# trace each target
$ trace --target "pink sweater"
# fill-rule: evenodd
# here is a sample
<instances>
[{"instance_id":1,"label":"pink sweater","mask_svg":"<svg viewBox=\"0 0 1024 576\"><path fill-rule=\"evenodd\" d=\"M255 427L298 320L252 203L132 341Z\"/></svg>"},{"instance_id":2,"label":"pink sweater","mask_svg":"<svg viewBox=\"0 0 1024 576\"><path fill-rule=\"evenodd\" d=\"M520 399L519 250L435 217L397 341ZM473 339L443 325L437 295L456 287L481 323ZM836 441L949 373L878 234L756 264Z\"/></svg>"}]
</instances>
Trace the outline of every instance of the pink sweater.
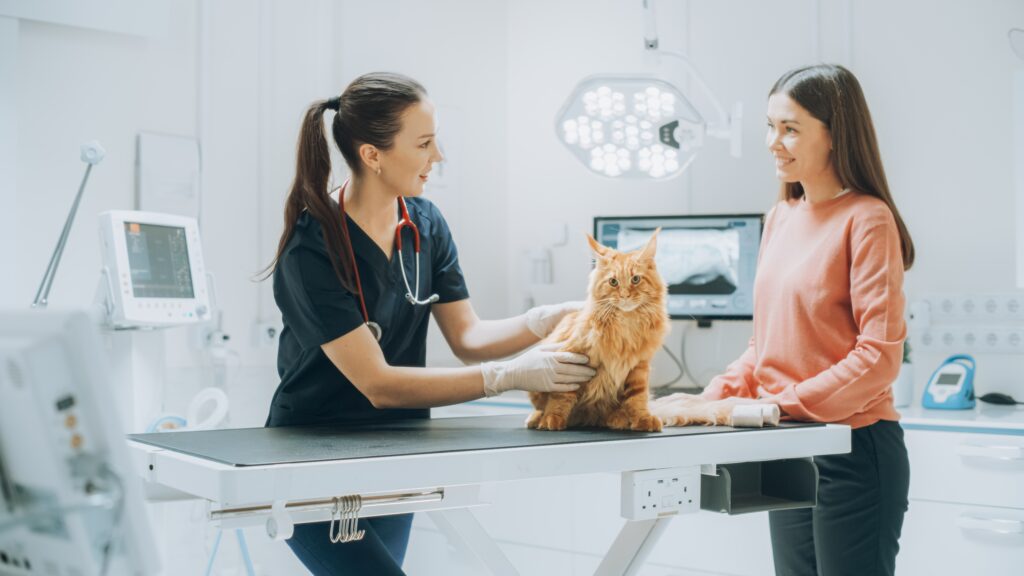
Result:
<instances>
[{"instance_id":1,"label":"pink sweater","mask_svg":"<svg viewBox=\"0 0 1024 576\"><path fill-rule=\"evenodd\" d=\"M817 204L794 200L778 203L766 219L755 285L753 335L748 350L709 384L703 395L711 399L732 396L773 398L795 420L842 423L858 429L881 420L898 420L890 387L899 372L906 329L904 317L905 299L902 291L904 274L899 234L891 211L880 199L853 192Z\"/></svg>"}]
</instances>

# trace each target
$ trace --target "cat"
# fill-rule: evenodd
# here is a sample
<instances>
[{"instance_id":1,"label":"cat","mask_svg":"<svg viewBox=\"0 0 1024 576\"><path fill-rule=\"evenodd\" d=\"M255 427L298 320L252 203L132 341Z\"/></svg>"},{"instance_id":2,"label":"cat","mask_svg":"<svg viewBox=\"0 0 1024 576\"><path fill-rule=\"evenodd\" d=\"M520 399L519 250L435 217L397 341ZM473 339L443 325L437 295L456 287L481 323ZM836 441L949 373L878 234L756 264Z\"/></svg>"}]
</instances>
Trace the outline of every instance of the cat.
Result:
<instances>
[{"instance_id":1,"label":"cat","mask_svg":"<svg viewBox=\"0 0 1024 576\"><path fill-rule=\"evenodd\" d=\"M659 227L641 250L625 253L603 246L588 234L588 242L595 256L596 265L590 275L587 302L582 310L570 313L560 321L546 341L562 344L560 350L588 355L590 366L597 371L595 377L573 392L557 393L530 392L529 397L536 410L527 418L527 428L543 430L562 430L568 427L602 427L621 430L661 432L662 422L648 410L650 362L669 330L670 324L666 306L667 288L654 263Z\"/></svg>"}]
</instances>

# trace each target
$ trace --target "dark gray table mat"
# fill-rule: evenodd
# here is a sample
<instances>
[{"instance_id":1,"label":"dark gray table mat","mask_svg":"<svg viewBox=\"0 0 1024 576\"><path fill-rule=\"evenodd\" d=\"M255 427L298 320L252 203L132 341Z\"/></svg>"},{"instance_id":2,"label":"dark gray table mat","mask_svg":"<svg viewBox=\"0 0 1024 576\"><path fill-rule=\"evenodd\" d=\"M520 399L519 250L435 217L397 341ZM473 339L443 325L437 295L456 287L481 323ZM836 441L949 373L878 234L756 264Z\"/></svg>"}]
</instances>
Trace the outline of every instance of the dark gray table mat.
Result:
<instances>
[{"instance_id":1,"label":"dark gray table mat","mask_svg":"<svg viewBox=\"0 0 1024 576\"><path fill-rule=\"evenodd\" d=\"M508 415L402 420L345 426L254 428L171 432L128 435L130 440L235 466L249 466L368 458L565 444L616 441L640 438L661 438L690 435L715 434L756 430L767 434L775 430L820 426L824 424L783 422L778 428L761 429L699 426L667 428L661 433L650 433L588 429L552 432L525 429L525 415Z\"/></svg>"}]
</instances>

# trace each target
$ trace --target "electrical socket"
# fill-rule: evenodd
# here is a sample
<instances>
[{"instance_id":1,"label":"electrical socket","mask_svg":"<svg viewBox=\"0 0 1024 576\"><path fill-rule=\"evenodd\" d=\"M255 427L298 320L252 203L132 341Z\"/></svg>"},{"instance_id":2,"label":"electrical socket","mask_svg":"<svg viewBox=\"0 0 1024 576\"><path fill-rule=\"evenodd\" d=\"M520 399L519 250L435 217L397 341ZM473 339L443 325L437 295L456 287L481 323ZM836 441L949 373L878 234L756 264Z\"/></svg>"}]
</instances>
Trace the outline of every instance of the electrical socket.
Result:
<instances>
[{"instance_id":1,"label":"electrical socket","mask_svg":"<svg viewBox=\"0 0 1024 576\"><path fill-rule=\"evenodd\" d=\"M973 322L1002 324L1007 323L1019 323L1024 321L1024 294L1017 292L1008 292L1004 293L963 293L933 294L911 304L911 317L915 310L928 309L930 320L935 323L958 323Z\"/></svg>"},{"instance_id":2,"label":"electrical socket","mask_svg":"<svg viewBox=\"0 0 1024 576\"><path fill-rule=\"evenodd\" d=\"M911 341L919 352L956 353L1024 354L1024 328L1004 325L947 325L945 326L933 326L913 336Z\"/></svg>"},{"instance_id":3,"label":"electrical socket","mask_svg":"<svg viewBox=\"0 0 1024 576\"><path fill-rule=\"evenodd\" d=\"M256 347L269 347L276 346L278 342L282 328L281 324L271 321L269 322L257 322L254 326L253 342Z\"/></svg>"},{"instance_id":4,"label":"electrical socket","mask_svg":"<svg viewBox=\"0 0 1024 576\"><path fill-rule=\"evenodd\" d=\"M684 513L698 512L700 508L700 466L622 472L621 481L621 516L631 520L642 520Z\"/></svg>"}]
</instances>

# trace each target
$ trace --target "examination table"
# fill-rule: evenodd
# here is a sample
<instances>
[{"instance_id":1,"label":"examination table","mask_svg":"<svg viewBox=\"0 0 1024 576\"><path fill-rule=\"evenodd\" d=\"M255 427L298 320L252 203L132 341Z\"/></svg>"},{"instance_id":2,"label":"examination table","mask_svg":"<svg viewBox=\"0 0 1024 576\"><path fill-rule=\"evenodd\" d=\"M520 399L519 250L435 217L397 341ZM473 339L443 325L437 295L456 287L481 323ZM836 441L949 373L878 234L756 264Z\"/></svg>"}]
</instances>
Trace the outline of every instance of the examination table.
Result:
<instances>
[{"instance_id":1,"label":"examination table","mask_svg":"<svg viewBox=\"0 0 1024 576\"><path fill-rule=\"evenodd\" d=\"M199 498L210 502L209 519L224 529L263 524L273 539L286 539L296 523L335 520L331 533L342 541L358 538L358 517L425 511L449 538L473 552L495 575L519 574L472 514L472 507L487 504L480 499L480 485L534 478L597 473L621 473L621 508L626 522L595 574L634 574L673 516L702 509L732 514L815 505L817 473L812 456L849 452L850 429L841 425L786 423L773 428L684 427L649 433L589 429L554 432L525 429L522 414L410 420L328 427L253 428L129 435L134 462L152 500Z\"/></svg>"}]
</instances>

